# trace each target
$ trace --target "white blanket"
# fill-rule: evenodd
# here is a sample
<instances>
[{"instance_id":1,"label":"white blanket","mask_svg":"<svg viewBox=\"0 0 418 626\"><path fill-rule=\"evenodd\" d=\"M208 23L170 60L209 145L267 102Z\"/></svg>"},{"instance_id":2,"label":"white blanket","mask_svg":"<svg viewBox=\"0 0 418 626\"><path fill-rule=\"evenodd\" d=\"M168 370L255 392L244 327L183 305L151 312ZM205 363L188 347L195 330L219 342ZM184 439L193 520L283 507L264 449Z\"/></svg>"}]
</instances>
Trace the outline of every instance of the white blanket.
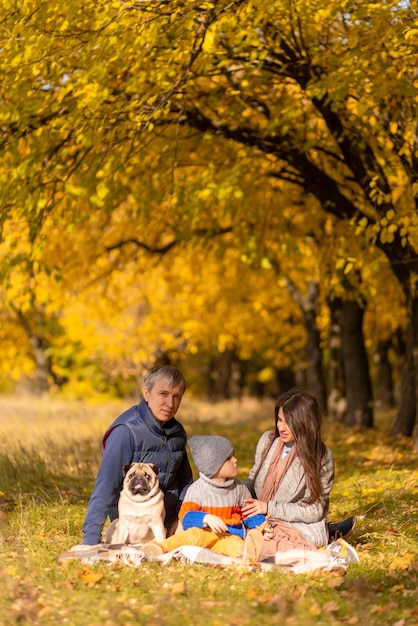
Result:
<instances>
[{"instance_id":1,"label":"white blanket","mask_svg":"<svg viewBox=\"0 0 418 626\"><path fill-rule=\"evenodd\" d=\"M69 559L77 559L86 563L106 562L111 563L119 562L131 566L139 566L145 561L156 561L164 565L170 563L173 559L178 560L185 564L202 564L211 566L224 567L230 566L259 571L271 571L277 569L288 572L299 573L305 573L317 569L322 569L326 571L331 571L335 569L345 569L341 564L337 565L331 562L327 552L320 550L316 551L296 550L276 554L274 561L246 562L239 558L234 558L221 555L208 549L195 546L183 546L160 556L149 557L143 553L140 545L130 545L114 546L104 544L98 547L90 548L77 548L61 554L58 559L61 563Z\"/></svg>"}]
</instances>

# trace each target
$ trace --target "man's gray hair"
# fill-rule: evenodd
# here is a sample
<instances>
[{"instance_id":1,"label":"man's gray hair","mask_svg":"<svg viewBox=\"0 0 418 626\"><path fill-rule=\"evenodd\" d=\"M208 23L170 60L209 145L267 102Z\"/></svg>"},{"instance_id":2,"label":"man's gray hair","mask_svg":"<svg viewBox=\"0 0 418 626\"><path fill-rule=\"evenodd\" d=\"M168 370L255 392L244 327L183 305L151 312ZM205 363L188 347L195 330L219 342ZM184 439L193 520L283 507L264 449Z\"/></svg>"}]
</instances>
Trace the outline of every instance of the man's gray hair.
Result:
<instances>
[{"instance_id":1,"label":"man's gray hair","mask_svg":"<svg viewBox=\"0 0 418 626\"><path fill-rule=\"evenodd\" d=\"M170 386L173 387L180 387L183 394L186 388L186 382L182 372L175 367L168 365L156 366L152 368L145 374L143 384L144 387L151 391L154 385L158 380L162 380Z\"/></svg>"}]
</instances>

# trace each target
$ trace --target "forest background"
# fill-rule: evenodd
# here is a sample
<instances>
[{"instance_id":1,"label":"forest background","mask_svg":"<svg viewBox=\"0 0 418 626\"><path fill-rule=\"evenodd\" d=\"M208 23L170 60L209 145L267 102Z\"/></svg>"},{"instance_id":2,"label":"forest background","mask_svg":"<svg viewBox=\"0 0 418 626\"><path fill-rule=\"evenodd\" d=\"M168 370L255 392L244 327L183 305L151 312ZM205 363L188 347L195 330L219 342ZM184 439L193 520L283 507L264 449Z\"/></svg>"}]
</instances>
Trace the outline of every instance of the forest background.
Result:
<instances>
[{"instance_id":1,"label":"forest background","mask_svg":"<svg viewBox=\"0 0 418 626\"><path fill-rule=\"evenodd\" d=\"M391 433L413 436L418 396L418 273L417 14L408 2L320 2L316 0L246 1L120 0L57 3L4 1L1 7L0 205L1 391L49 391L82 398L94 393L126 396L135 393L144 371L155 363L169 362L183 368L192 394L211 399L272 395L294 385L308 388L317 395L331 420L372 428L376 409L396 407Z\"/></svg>"}]
</instances>

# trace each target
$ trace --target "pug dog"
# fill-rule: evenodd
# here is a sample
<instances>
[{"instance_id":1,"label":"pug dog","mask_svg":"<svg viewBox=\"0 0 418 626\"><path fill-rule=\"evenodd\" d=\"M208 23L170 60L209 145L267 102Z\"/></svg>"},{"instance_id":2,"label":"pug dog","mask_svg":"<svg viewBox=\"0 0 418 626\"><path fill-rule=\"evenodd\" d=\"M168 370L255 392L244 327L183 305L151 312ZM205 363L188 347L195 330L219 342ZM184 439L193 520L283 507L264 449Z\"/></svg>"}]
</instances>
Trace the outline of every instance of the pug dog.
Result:
<instances>
[{"instance_id":1,"label":"pug dog","mask_svg":"<svg viewBox=\"0 0 418 626\"><path fill-rule=\"evenodd\" d=\"M105 540L109 544L139 544L146 543L151 540L162 541L166 538L166 530L164 526L165 512L163 493L160 488L158 479L159 468L150 463L133 463L123 467L124 476L123 487L119 498L118 509L119 517L112 522L107 530Z\"/></svg>"}]
</instances>

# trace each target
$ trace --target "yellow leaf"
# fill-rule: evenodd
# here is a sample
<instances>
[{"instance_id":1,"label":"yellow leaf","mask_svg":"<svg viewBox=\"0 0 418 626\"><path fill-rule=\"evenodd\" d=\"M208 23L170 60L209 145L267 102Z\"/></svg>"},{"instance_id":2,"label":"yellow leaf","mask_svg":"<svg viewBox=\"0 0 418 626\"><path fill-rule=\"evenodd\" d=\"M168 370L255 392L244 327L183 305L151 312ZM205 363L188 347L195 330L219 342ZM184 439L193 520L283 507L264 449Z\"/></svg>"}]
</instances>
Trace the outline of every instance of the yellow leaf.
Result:
<instances>
[{"instance_id":1,"label":"yellow leaf","mask_svg":"<svg viewBox=\"0 0 418 626\"><path fill-rule=\"evenodd\" d=\"M190 568L190 570L188 572L188 578L206 578L207 576L206 570L202 569L196 569ZM243 470L243 468L240 469Z\"/></svg>"},{"instance_id":2,"label":"yellow leaf","mask_svg":"<svg viewBox=\"0 0 418 626\"><path fill-rule=\"evenodd\" d=\"M101 581L103 577L103 573L89 569L82 572L79 575L85 585L92 586Z\"/></svg>"},{"instance_id":3,"label":"yellow leaf","mask_svg":"<svg viewBox=\"0 0 418 626\"><path fill-rule=\"evenodd\" d=\"M17 67L22 61L22 53L21 55L20 53L16 55L11 59L10 64L11 67Z\"/></svg>"},{"instance_id":4,"label":"yellow leaf","mask_svg":"<svg viewBox=\"0 0 418 626\"><path fill-rule=\"evenodd\" d=\"M408 553L401 556L397 556L392 562L389 567L390 570L407 570L410 564L417 560L417 555L410 553Z\"/></svg>"},{"instance_id":5,"label":"yellow leaf","mask_svg":"<svg viewBox=\"0 0 418 626\"><path fill-rule=\"evenodd\" d=\"M200 190L198 193L199 198L203 199L207 198L213 194L213 189L209 188L207 188Z\"/></svg>"},{"instance_id":6,"label":"yellow leaf","mask_svg":"<svg viewBox=\"0 0 418 626\"><path fill-rule=\"evenodd\" d=\"M97 186L96 191L97 197L102 200L103 199L107 196L110 190L109 189L103 182L100 182Z\"/></svg>"},{"instance_id":7,"label":"yellow leaf","mask_svg":"<svg viewBox=\"0 0 418 626\"><path fill-rule=\"evenodd\" d=\"M205 37L203 44L203 48L204 52L209 53L210 53L216 48L215 37L213 31L208 30Z\"/></svg>"},{"instance_id":8,"label":"yellow leaf","mask_svg":"<svg viewBox=\"0 0 418 626\"><path fill-rule=\"evenodd\" d=\"M414 27L406 29L404 35L406 40L408 40L418 36L418 28Z\"/></svg>"},{"instance_id":9,"label":"yellow leaf","mask_svg":"<svg viewBox=\"0 0 418 626\"><path fill-rule=\"evenodd\" d=\"M322 609L319 603L318 602L314 602L310 607L309 609L309 613L314 616L318 616L321 615L322 611Z\"/></svg>"},{"instance_id":10,"label":"yellow leaf","mask_svg":"<svg viewBox=\"0 0 418 626\"><path fill-rule=\"evenodd\" d=\"M78 187L70 183L66 183L65 187L66 191L76 196L84 196L85 194L85 189L81 187Z\"/></svg>"},{"instance_id":11,"label":"yellow leaf","mask_svg":"<svg viewBox=\"0 0 418 626\"><path fill-rule=\"evenodd\" d=\"M12 566L6 566L4 569L5 573L11 577L13 577L17 575L17 571L16 567Z\"/></svg>"},{"instance_id":12,"label":"yellow leaf","mask_svg":"<svg viewBox=\"0 0 418 626\"><path fill-rule=\"evenodd\" d=\"M181 581L181 582L173 584L171 588L172 593L176 595L187 595L187 588L186 583L185 581Z\"/></svg>"}]
</instances>

